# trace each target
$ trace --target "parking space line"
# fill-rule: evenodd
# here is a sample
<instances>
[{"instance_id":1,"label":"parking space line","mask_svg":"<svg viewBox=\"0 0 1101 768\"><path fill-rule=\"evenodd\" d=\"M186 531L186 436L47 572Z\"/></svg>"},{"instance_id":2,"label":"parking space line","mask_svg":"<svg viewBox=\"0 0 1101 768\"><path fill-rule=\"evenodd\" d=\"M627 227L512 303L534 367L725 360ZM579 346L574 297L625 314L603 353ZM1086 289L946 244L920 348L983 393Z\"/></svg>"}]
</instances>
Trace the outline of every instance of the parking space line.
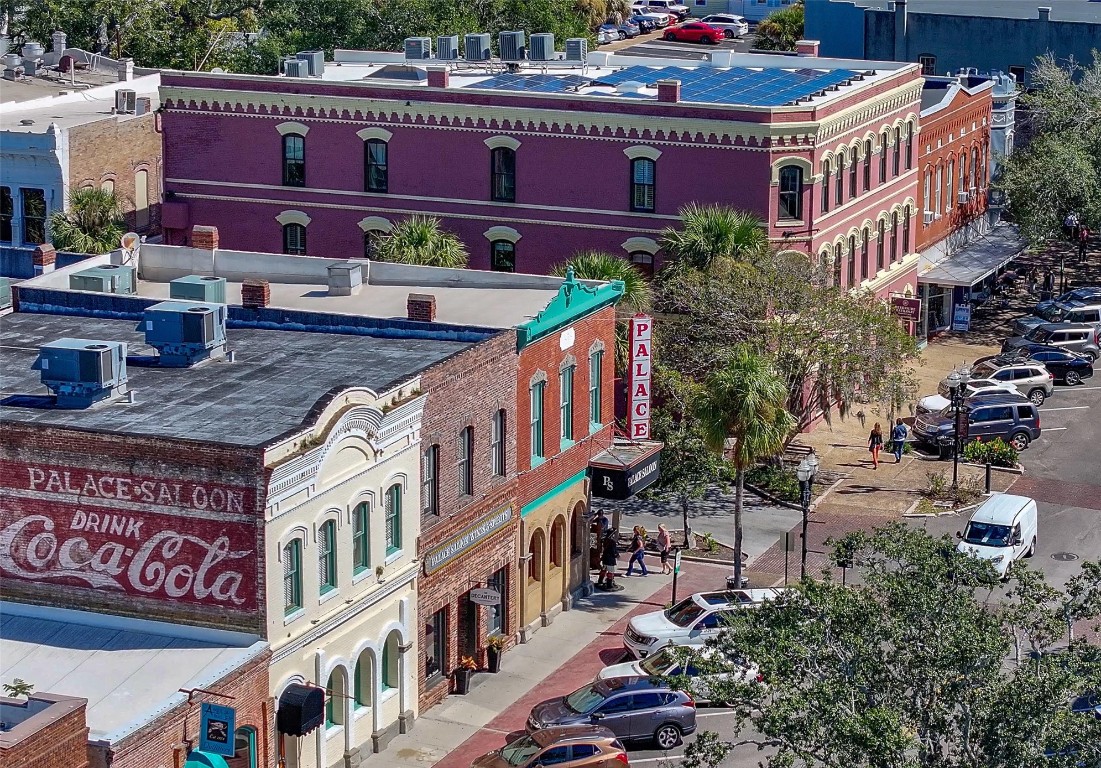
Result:
<instances>
[{"instance_id":1,"label":"parking space line","mask_svg":"<svg viewBox=\"0 0 1101 768\"><path fill-rule=\"evenodd\" d=\"M1060 431L1064 431L1068 429L1068 427L1043 427L1041 432Z\"/></svg>"},{"instance_id":2,"label":"parking space line","mask_svg":"<svg viewBox=\"0 0 1101 768\"><path fill-rule=\"evenodd\" d=\"M1064 411L1071 410L1088 409L1092 406L1069 406L1071 407L1066 407L1048 408L1044 409L1044 412Z\"/></svg>"},{"instance_id":3,"label":"parking space line","mask_svg":"<svg viewBox=\"0 0 1101 768\"><path fill-rule=\"evenodd\" d=\"M676 755L670 755L661 757L647 758L630 758L630 765L637 765L645 763L651 763L674 760L681 760L685 759L685 755L681 754Z\"/></svg>"}]
</instances>

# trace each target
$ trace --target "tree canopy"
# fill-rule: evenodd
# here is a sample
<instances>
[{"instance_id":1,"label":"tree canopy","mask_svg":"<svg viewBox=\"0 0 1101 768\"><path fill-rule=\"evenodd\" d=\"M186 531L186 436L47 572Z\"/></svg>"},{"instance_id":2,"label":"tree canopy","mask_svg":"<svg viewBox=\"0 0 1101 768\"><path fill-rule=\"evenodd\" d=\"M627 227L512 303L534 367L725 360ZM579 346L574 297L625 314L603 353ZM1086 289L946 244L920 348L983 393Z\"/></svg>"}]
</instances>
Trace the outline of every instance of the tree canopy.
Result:
<instances>
[{"instance_id":1,"label":"tree canopy","mask_svg":"<svg viewBox=\"0 0 1101 768\"><path fill-rule=\"evenodd\" d=\"M804 37L804 4L799 2L794 5L774 12L760 22L756 31L756 38L755 47L763 50L792 51L796 50L796 42Z\"/></svg>"},{"instance_id":2,"label":"tree canopy","mask_svg":"<svg viewBox=\"0 0 1101 768\"><path fill-rule=\"evenodd\" d=\"M100 188L87 187L71 191L68 209L56 211L50 218L50 227L52 242L57 249L76 253L101 254L109 252L119 247L121 238L126 231L125 224L118 199L114 193Z\"/></svg>"},{"instance_id":3,"label":"tree canopy","mask_svg":"<svg viewBox=\"0 0 1101 768\"><path fill-rule=\"evenodd\" d=\"M466 268L468 259L466 247L458 237L440 227L440 221L433 217L415 215L399 221L392 231L382 236L378 243L375 258L380 261L426 266L454 268Z\"/></svg>"}]
</instances>

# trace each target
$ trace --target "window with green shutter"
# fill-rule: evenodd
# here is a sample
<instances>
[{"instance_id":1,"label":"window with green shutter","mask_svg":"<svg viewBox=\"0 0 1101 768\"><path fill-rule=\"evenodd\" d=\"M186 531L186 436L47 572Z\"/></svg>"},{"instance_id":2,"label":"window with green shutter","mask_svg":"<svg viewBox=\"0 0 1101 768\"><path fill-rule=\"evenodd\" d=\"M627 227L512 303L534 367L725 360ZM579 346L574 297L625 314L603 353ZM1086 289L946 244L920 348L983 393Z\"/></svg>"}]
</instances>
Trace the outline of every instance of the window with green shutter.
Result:
<instances>
[{"instance_id":1,"label":"window with green shutter","mask_svg":"<svg viewBox=\"0 0 1101 768\"><path fill-rule=\"evenodd\" d=\"M386 553L389 555L402 549L401 532L401 513L402 491L400 484L394 484L387 491L385 501L385 535Z\"/></svg>"},{"instance_id":2,"label":"window with green shutter","mask_svg":"<svg viewBox=\"0 0 1101 768\"><path fill-rule=\"evenodd\" d=\"M352 517L353 529L352 533L353 541L353 572L357 574L362 572L370 567L369 531L370 527L370 511L368 503L362 502L354 508Z\"/></svg>"},{"instance_id":3,"label":"window with green shutter","mask_svg":"<svg viewBox=\"0 0 1101 768\"><path fill-rule=\"evenodd\" d=\"M301 553L301 539L294 539L283 548L283 567L285 616L302 609Z\"/></svg>"},{"instance_id":4,"label":"window with green shutter","mask_svg":"<svg viewBox=\"0 0 1101 768\"><path fill-rule=\"evenodd\" d=\"M321 525L318 535L318 560L320 593L324 594L336 588L335 521L330 520Z\"/></svg>"}]
</instances>

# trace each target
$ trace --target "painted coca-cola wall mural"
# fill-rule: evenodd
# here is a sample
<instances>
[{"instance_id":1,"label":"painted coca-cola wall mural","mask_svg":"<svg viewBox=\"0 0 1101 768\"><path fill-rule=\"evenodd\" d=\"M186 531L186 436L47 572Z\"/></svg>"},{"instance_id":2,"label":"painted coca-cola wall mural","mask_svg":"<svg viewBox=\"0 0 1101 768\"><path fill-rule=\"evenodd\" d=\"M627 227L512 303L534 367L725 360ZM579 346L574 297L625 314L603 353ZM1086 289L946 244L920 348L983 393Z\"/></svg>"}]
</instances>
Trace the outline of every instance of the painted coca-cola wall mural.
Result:
<instances>
[{"instance_id":1,"label":"painted coca-cola wall mural","mask_svg":"<svg viewBox=\"0 0 1101 768\"><path fill-rule=\"evenodd\" d=\"M258 556L256 551L255 494L251 488L208 482L171 480L70 467L34 466L0 460L0 476L4 491L0 500L0 572L6 578L81 587L139 597L220 608L236 612L256 611Z\"/></svg>"}]
</instances>

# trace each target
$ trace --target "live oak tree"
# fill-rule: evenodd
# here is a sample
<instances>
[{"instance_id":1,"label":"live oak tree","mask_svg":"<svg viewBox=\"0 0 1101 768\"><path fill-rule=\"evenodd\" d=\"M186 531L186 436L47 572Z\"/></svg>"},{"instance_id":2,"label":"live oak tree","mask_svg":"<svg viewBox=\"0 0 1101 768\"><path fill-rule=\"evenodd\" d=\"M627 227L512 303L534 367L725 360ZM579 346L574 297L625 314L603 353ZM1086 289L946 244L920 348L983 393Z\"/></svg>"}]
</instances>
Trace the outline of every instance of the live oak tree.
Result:
<instances>
[{"instance_id":1,"label":"live oak tree","mask_svg":"<svg viewBox=\"0 0 1101 768\"><path fill-rule=\"evenodd\" d=\"M921 530L894 523L871 534L855 533L840 542L838 553L852 551L861 584L844 586L829 578L807 578L774 601L734 615L715 643L724 655L752 661L760 669L765 685L726 681L712 682L712 698L734 703L736 723L729 732L702 734L690 750L689 766L715 765L729 751L757 750L768 768L1059 768L1096 765L1101 758L1101 719L1071 710L1072 703L1087 692L1101 690L1101 649L1079 639L1065 644L1067 620L1096 619L1101 612L1101 564L1088 562L1062 592L1046 584L1042 574L1015 563L1008 585L1000 586L992 568L984 561L958 553L951 537L933 538Z\"/></svg>"}]
</instances>

